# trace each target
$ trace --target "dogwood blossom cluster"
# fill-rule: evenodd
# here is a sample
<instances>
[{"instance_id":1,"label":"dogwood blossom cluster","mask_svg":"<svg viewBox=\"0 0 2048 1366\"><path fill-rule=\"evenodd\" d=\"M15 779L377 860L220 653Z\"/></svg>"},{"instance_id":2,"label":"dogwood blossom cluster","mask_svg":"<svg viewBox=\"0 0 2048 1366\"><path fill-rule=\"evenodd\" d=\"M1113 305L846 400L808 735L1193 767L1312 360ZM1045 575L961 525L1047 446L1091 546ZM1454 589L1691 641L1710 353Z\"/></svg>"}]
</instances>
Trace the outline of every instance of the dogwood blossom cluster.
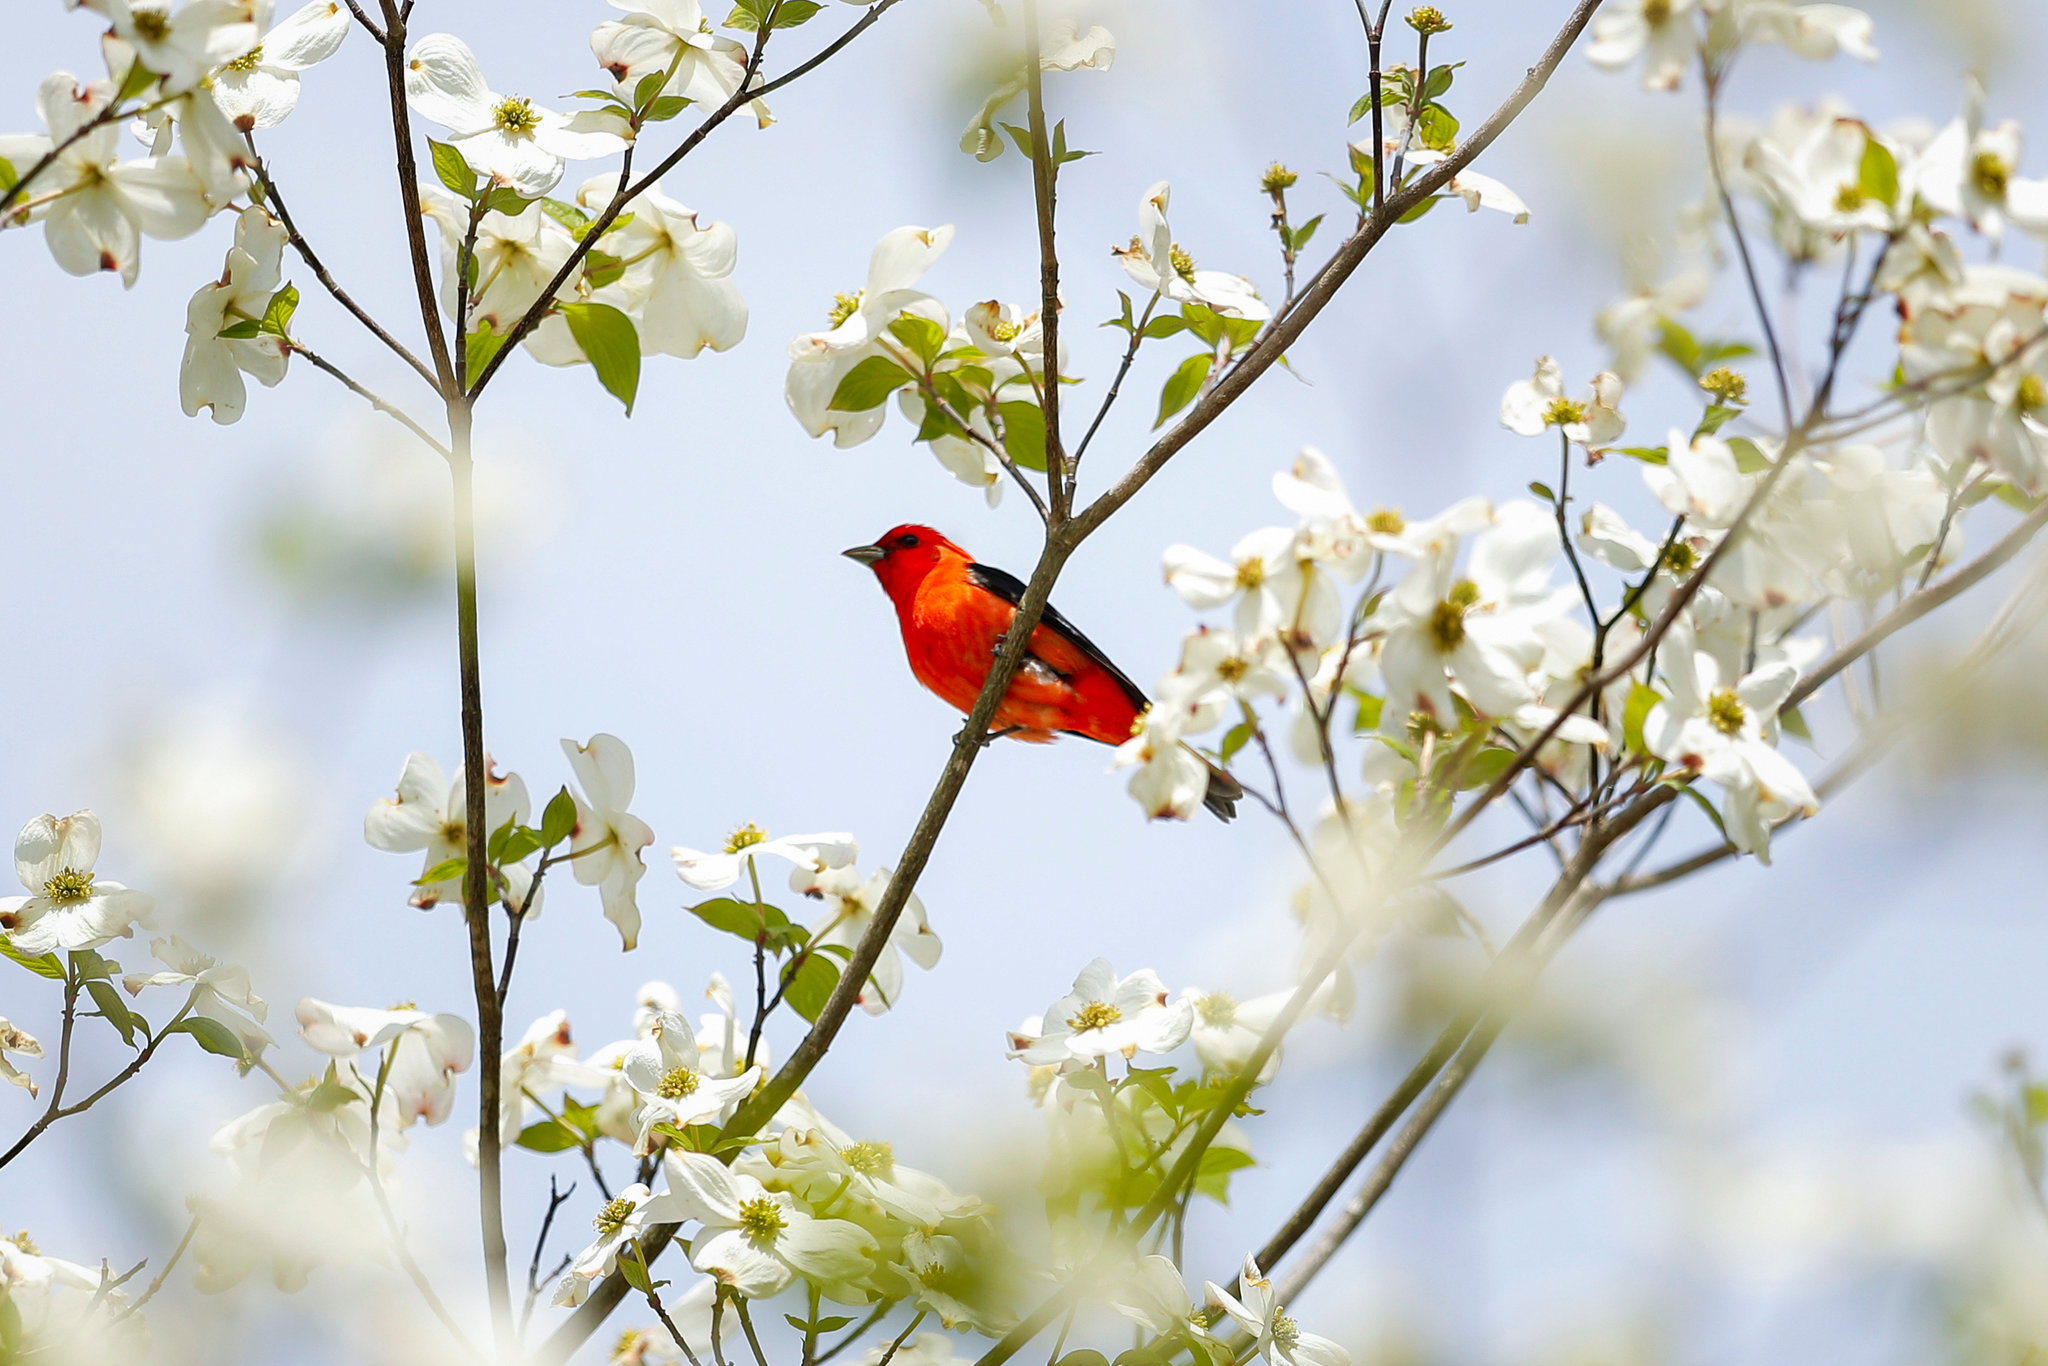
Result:
<instances>
[{"instance_id":1,"label":"dogwood blossom cluster","mask_svg":"<svg viewBox=\"0 0 2048 1366\"><path fill-rule=\"evenodd\" d=\"M654 841L650 828L628 810L635 792L635 767L630 749L616 737L601 732L584 745L565 738L561 744L581 792L563 786L545 807L538 829L527 823L534 813L526 784L519 775L488 766L484 781L488 860L483 871L488 899L517 921L538 917L543 905L541 880L552 865L566 863L577 882L598 888L604 915L615 925L627 952L636 947L641 921L636 889L646 870L641 851ZM461 904L468 870L468 801L465 770L459 766L449 779L432 756L416 751L405 760L394 795L375 802L365 819L364 837L374 848L401 853L424 851L422 874L414 881L410 904L428 910L445 900Z\"/></svg>"}]
</instances>

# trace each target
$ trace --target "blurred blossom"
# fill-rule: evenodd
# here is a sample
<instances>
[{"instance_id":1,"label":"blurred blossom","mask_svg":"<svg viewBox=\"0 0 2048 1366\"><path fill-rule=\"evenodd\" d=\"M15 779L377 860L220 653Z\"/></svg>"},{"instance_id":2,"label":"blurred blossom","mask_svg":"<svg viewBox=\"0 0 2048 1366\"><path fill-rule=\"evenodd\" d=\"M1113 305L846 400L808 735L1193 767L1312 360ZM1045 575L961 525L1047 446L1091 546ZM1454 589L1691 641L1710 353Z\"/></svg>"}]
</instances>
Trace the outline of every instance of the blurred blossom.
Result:
<instances>
[{"instance_id":1,"label":"blurred blossom","mask_svg":"<svg viewBox=\"0 0 2048 1366\"><path fill-rule=\"evenodd\" d=\"M449 527L450 488L447 468L440 456L388 422L351 413L332 426L309 462L298 462L256 517L255 543L270 578L305 605L383 614L396 602L439 603L446 591L452 555ZM564 494L553 466L523 436L486 429L478 434L475 484L479 551L501 565L549 539L561 521Z\"/></svg>"}]
</instances>

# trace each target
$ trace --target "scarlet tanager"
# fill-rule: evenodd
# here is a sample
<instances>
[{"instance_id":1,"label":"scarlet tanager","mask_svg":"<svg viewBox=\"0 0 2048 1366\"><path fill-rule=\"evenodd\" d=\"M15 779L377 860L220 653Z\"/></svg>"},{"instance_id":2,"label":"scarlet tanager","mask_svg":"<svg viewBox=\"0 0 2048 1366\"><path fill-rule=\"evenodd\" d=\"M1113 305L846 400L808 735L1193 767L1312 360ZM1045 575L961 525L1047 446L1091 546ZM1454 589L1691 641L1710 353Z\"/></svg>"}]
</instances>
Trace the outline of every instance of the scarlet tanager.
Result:
<instances>
[{"instance_id":1,"label":"scarlet tanager","mask_svg":"<svg viewBox=\"0 0 2048 1366\"><path fill-rule=\"evenodd\" d=\"M896 610L910 668L922 684L964 714L972 709L1025 592L1025 584L1007 572L978 562L967 552L927 526L910 524L895 526L876 542L847 549L842 554L872 568ZM1048 604L1032 636L1026 656L994 714L991 733L1042 744L1069 733L1114 746L1126 741L1149 702L1143 691L1065 617ZM1204 805L1223 821L1231 820L1244 790L1227 774L1210 764Z\"/></svg>"}]
</instances>

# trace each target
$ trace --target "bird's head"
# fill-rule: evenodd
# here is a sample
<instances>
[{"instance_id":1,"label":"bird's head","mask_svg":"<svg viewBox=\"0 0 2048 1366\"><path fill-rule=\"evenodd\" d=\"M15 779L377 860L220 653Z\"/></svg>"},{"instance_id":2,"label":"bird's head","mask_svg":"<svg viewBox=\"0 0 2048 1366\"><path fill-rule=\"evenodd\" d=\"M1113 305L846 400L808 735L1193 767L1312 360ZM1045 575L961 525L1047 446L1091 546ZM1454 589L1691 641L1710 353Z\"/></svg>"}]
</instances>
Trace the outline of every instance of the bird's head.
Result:
<instances>
[{"instance_id":1,"label":"bird's head","mask_svg":"<svg viewBox=\"0 0 2048 1366\"><path fill-rule=\"evenodd\" d=\"M870 567L892 598L913 590L935 566L948 556L966 560L972 558L931 527L915 524L904 524L892 528L874 543L850 548L841 553Z\"/></svg>"}]
</instances>

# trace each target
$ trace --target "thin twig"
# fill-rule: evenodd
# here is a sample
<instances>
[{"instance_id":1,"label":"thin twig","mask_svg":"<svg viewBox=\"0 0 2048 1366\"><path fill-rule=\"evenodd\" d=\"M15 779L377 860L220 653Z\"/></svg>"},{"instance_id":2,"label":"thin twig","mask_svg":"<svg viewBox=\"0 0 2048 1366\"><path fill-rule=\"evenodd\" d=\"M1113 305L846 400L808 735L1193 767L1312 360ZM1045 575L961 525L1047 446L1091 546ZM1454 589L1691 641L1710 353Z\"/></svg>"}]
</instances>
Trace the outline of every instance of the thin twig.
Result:
<instances>
[{"instance_id":1,"label":"thin twig","mask_svg":"<svg viewBox=\"0 0 2048 1366\"><path fill-rule=\"evenodd\" d=\"M287 340L287 350L303 357L312 365L336 379L352 392L369 402L374 409L392 418L446 460L452 459L449 448L405 412L355 380L339 368L296 340Z\"/></svg>"},{"instance_id":2,"label":"thin twig","mask_svg":"<svg viewBox=\"0 0 2048 1366\"><path fill-rule=\"evenodd\" d=\"M1055 526L1068 516L1072 494L1060 432L1058 321L1059 304L1059 265L1055 241L1056 167L1044 107L1037 0L1022 0L1022 25L1025 37L1028 124L1032 137L1033 188L1040 259L1041 329L1044 376L1040 397L1045 429L1046 482L1049 506L1048 523Z\"/></svg>"},{"instance_id":3,"label":"thin twig","mask_svg":"<svg viewBox=\"0 0 2048 1366\"><path fill-rule=\"evenodd\" d=\"M266 207L272 210L289 235L288 240L330 295L380 341L431 386L439 387L433 372L396 338L385 329L338 284L296 224L263 158L257 152L252 132L244 132L244 138L255 161L255 172L263 190Z\"/></svg>"}]
</instances>

